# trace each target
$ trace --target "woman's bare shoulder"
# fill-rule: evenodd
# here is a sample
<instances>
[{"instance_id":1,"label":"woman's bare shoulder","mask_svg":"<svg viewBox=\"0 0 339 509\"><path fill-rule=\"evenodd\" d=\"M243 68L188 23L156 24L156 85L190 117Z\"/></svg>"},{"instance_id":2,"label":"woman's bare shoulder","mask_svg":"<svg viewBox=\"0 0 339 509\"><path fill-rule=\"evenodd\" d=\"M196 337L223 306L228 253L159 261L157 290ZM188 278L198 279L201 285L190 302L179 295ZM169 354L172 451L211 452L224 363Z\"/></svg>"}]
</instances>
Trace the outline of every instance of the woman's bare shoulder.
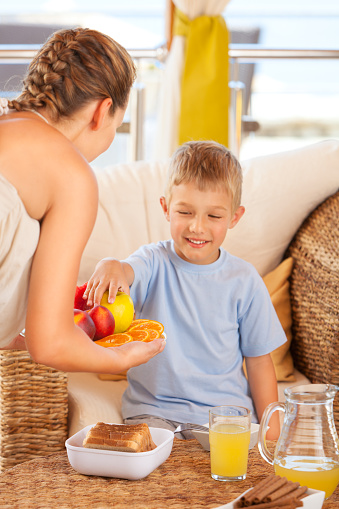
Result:
<instances>
[{"instance_id":1,"label":"woman's bare shoulder","mask_svg":"<svg viewBox=\"0 0 339 509\"><path fill-rule=\"evenodd\" d=\"M6 121L0 121L0 163L1 171L4 175L16 188L29 214L36 219L41 219L48 208L57 203L63 203L71 199L76 202L81 192L84 200L96 199L97 193L96 179L90 166L71 141L58 130L39 119L14 117Z\"/></svg>"}]
</instances>

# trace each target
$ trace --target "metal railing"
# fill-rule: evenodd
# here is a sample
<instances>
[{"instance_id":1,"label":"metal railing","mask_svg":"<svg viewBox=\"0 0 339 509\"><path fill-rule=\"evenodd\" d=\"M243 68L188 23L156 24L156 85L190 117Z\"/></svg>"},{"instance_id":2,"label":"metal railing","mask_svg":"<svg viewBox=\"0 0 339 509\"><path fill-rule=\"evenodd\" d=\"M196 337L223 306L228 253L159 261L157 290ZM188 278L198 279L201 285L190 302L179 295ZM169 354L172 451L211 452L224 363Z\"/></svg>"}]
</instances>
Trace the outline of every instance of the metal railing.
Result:
<instances>
[{"instance_id":1,"label":"metal railing","mask_svg":"<svg viewBox=\"0 0 339 509\"><path fill-rule=\"evenodd\" d=\"M235 45L230 44L229 53L230 63L233 67L233 81L229 83L231 90L230 125L230 147L235 154L239 157L244 121L250 123L254 120L243 117L243 106L244 84L238 80L240 63L251 63L271 59L323 59L339 59L339 49L309 49L279 48L267 48L260 44L248 45L239 44Z\"/></svg>"},{"instance_id":2,"label":"metal railing","mask_svg":"<svg viewBox=\"0 0 339 509\"><path fill-rule=\"evenodd\" d=\"M233 80L230 84L231 88L231 111L230 120L232 137L230 145L235 154L239 155L242 134L243 110L243 97L244 85L238 81L238 63L250 63L270 59L339 59L339 49L330 48L326 49L267 48L259 44L230 44L228 54L233 70ZM120 132L130 132L132 137L132 156L134 160L143 158L143 130L144 108L144 88L141 83L137 83L131 96L131 115L130 124L123 125ZM0 45L0 63L29 63L40 46L36 45ZM154 49L127 49L134 60L150 59L165 63L168 52L165 45Z\"/></svg>"},{"instance_id":3,"label":"metal railing","mask_svg":"<svg viewBox=\"0 0 339 509\"><path fill-rule=\"evenodd\" d=\"M229 59L234 59L243 62L254 62L263 59L275 59L279 58L288 59L339 59L339 49L327 48L329 49L306 49L284 48L268 48L260 44L229 44ZM0 62L12 60L14 61L23 60L28 63L34 56L40 45L8 45L0 44ZM165 62L168 52L164 45L153 49L128 49L129 54L135 59L154 59Z\"/></svg>"}]
</instances>

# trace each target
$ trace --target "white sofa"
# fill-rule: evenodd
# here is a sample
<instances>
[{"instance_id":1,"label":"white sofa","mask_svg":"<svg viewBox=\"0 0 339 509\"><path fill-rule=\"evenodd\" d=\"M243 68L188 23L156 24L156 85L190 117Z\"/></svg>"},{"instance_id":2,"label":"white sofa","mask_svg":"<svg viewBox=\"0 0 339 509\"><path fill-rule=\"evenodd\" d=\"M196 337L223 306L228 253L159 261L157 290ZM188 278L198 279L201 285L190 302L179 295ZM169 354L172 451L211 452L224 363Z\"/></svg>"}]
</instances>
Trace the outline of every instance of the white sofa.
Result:
<instances>
[{"instance_id":1,"label":"white sofa","mask_svg":"<svg viewBox=\"0 0 339 509\"><path fill-rule=\"evenodd\" d=\"M338 190L339 178L339 140L329 140L300 149L241 162L244 172L243 197L242 202L246 209L245 215L235 229L229 231L223 246L231 253L250 261L263 276L277 268L283 259L286 250L295 234L303 222L318 205ZM169 228L160 207L159 199L163 192L168 162L141 162L112 166L96 171L100 189L100 203L96 225L83 255L78 282L82 284L89 279L97 262L105 256L114 256L122 260L141 245L169 238ZM101 380L97 374L69 373L68 378L69 408L69 436L89 424L102 420L108 422L122 422L120 407L122 394L128 384L126 380ZM288 381L279 381L279 399L283 399L283 389L289 385L308 380L292 366L292 372L284 378ZM288 290L288 276L283 287ZM286 327L292 328L289 322Z\"/></svg>"}]
</instances>

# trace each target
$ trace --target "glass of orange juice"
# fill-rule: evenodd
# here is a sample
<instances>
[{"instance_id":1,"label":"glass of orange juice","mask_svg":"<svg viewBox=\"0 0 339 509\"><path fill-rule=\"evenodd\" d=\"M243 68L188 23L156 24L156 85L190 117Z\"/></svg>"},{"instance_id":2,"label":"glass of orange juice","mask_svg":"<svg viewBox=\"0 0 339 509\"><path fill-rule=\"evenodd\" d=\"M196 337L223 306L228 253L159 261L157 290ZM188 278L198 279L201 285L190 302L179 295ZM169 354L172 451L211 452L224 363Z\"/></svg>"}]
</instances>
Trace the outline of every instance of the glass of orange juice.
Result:
<instances>
[{"instance_id":1,"label":"glass of orange juice","mask_svg":"<svg viewBox=\"0 0 339 509\"><path fill-rule=\"evenodd\" d=\"M219 406L209 409L209 434L211 469L211 475L213 479L221 481L233 481L242 480L246 478L251 428L251 411L245 407L237 406Z\"/></svg>"}]
</instances>

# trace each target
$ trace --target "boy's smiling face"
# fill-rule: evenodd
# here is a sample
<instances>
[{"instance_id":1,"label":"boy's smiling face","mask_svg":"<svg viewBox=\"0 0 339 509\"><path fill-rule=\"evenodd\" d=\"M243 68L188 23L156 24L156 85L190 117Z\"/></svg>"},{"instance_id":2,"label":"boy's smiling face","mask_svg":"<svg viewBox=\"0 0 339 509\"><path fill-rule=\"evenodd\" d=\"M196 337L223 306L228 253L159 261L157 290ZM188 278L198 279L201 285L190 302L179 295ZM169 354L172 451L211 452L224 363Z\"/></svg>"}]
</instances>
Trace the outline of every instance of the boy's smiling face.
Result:
<instances>
[{"instance_id":1,"label":"boy's smiling face","mask_svg":"<svg viewBox=\"0 0 339 509\"><path fill-rule=\"evenodd\" d=\"M220 187L201 190L193 183L185 183L173 186L171 200L168 207L165 197L161 197L161 204L166 218L170 223L170 229L176 253L184 260L194 264L209 264L215 262L219 256L219 249L225 238L228 229L234 227L244 213L244 208L240 207L232 215L232 200L226 190Z\"/></svg>"}]
</instances>

